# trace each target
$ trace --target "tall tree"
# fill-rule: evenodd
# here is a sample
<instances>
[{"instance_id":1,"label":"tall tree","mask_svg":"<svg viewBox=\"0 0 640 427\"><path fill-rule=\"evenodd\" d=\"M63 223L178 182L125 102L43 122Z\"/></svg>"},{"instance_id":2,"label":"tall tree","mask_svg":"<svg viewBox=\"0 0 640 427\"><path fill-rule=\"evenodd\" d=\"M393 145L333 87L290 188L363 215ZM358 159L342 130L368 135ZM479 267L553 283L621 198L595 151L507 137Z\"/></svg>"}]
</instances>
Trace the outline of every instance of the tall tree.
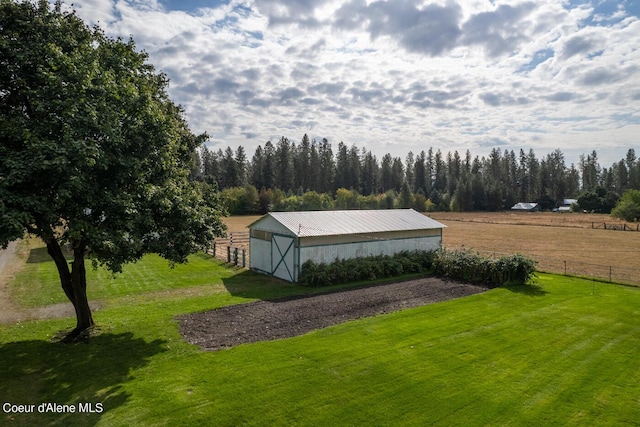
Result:
<instances>
[{"instance_id":1,"label":"tall tree","mask_svg":"<svg viewBox=\"0 0 640 427\"><path fill-rule=\"evenodd\" d=\"M277 167L276 156L276 151L274 146L271 141L267 141L264 146L263 153L261 173L261 178L262 184L261 188L256 185L256 188L276 189L276 171Z\"/></svg>"},{"instance_id":2,"label":"tall tree","mask_svg":"<svg viewBox=\"0 0 640 427\"><path fill-rule=\"evenodd\" d=\"M275 163L276 167L275 172L277 187L286 192L289 191L294 190L294 182L295 180L293 164L293 156L291 144L287 138L282 136L276 146L275 153L276 159Z\"/></svg>"},{"instance_id":3,"label":"tall tree","mask_svg":"<svg viewBox=\"0 0 640 427\"><path fill-rule=\"evenodd\" d=\"M220 189L234 187L238 187L238 170L237 165L232 148L229 145L224 152L221 162L222 164L222 180L219 181Z\"/></svg>"},{"instance_id":4,"label":"tall tree","mask_svg":"<svg viewBox=\"0 0 640 427\"><path fill-rule=\"evenodd\" d=\"M121 271L122 265L140 259L145 253L155 252L174 262L185 262L189 254L207 246L213 238L223 232L216 196L205 186L188 181L192 152L206 139L206 135L194 136L188 128L180 108L169 99L166 90L169 80L147 63L147 55L136 51L134 42L109 39L97 28L90 29L72 12L61 12L59 2L53 10L45 0L36 3L1 0L0 5L0 204L0 245L4 246L28 232L42 239L56 264L63 291L75 308L76 327L66 338L73 341L95 323L88 304L85 257L115 272ZM74 259L70 267L63 249L68 243Z\"/></svg>"},{"instance_id":5,"label":"tall tree","mask_svg":"<svg viewBox=\"0 0 640 427\"><path fill-rule=\"evenodd\" d=\"M379 175L379 169L376 157L370 151L366 151L362 157L361 178L362 195L370 195L378 191Z\"/></svg>"},{"instance_id":6,"label":"tall tree","mask_svg":"<svg viewBox=\"0 0 640 427\"><path fill-rule=\"evenodd\" d=\"M541 182L540 173L540 165L538 159L536 158L534 150L530 149L527 155L526 160L526 164L528 176L528 185L529 183L527 194L526 201L533 201L538 199L541 194L540 185L541 187L540 180Z\"/></svg>"},{"instance_id":7,"label":"tall tree","mask_svg":"<svg viewBox=\"0 0 640 427\"><path fill-rule=\"evenodd\" d=\"M380 168L380 176L382 191L385 192L389 190L393 189L392 176L392 165L393 161L392 157L388 152L382 158Z\"/></svg>"},{"instance_id":8,"label":"tall tree","mask_svg":"<svg viewBox=\"0 0 640 427\"><path fill-rule=\"evenodd\" d=\"M318 145L314 138L311 144L310 148L309 161L309 168L304 175L306 175L309 189L317 192L321 192L320 173L321 164L320 163L320 156L318 150Z\"/></svg>"},{"instance_id":9,"label":"tall tree","mask_svg":"<svg viewBox=\"0 0 640 427\"><path fill-rule=\"evenodd\" d=\"M439 192L442 193L446 191L447 183L447 168L446 164L443 159L441 151L438 149L435 155L433 165L433 173L434 181L433 188Z\"/></svg>"},{"instance_id":10,"label":"tall tree","mask_svg":"<svg viewBox=\"0 0 640 427\"><path fill-rule=\"evenodd\" d=\"M400 157L395 157L393 160L391 170L391 183L392 189L398 192L400 191L402 184L404 180L404 174L402 161Z\"/></svg>"},{"instance_id":11,"label":"tall tree","mask_svg":"<svg viewBox=\"0 0 640 427\"><path fill-rule=\"evenodd\" d=\"M592 153L587 155L586 158L582 155L580 156L580 160L582 179L582 191L593 191L600 185L601 171L598 161L597 153L594 149Z\"/></svg>"},{"instance_id":12,"label":"tall tree","mask_svg":"<svg viewBox=\"0 0 640 427\"><path fill-rule=\"evenodd\" d=\"M350 178L349 169L350 165L349 160L349 154L347 146L344 142L340 142L338 146L338 151L336 155L336 161L335 182L336 190L339 188L350 189Z\"/></svg>"},{"instance_id":13,"label":"tall tree","mask_svg":"<svg viewBox=\"0 0 640 427\"><path fill-rule=\"evenodd\" d=\"M331 193L334 191L335 169L335 164L333 152L330 144L326 138L323 139L318 148L319 162L319 186L318 191L322 193Z\"/></svg>"},{"instance_id":14,"label":"tall tree","mask_svg":"<svg viewBox=\"0 0 640 427\"><path fill-rule=\"evenodd\" d=\"M428 194L427 189L427 184L426 167L425 163L426 159L426 155L424 151L421 151L419 155L415 158L414 167L415 191L421 193L426 196Z\"/></svg>"},{"instance_id":15,"label":"tall tree","mask_svg":"<svg viewBox=\"0 0 640 427\"><path fill-rule=\"evenodd\" d=\"M270 188L265 185L263 177L263 173L265 165L265 159L264 152L262 146L258 145L255 151L250 164L249 179L250 184L260 189L265 188L265 189Z\"/></svg>"},{"instance_id":16,"label":"tall tree","mask_svg":"<svg viewBox=\"0 0 640 427\"><path fill-rule=\"evenodd\" d=\"M625 160L625 164L627 168L628 174L628 187L624 189L640 189L640 162L636 157L635 150L632 148L630 148L627 153ZM624 190L617 190L621 192Z\"/></svg>"},{"instance_id":17,"label":"tall tree","mask_svg":"<svg viewBox=\"0 0 640 427\"><path fill-rule=\"evenodd\" d=\"M236 186L243 186L247 185L247 159L244 147L239 145L235 153L236 174L237 182Z\"/></svg>"},{"instance_id":18,"label":"tall tree","mask_svg":"<svg viewBox=\"0 0 640 427\"><path fill-rule=\"evenodd\" d=\"M406 157L405 162L405 178L412 192L416 192L415 175L415 157L412 151L409 151Z\"/></svg>"},{"instance_id":19,"label":"tall tree","mask_svg":"<svg viewBox=\"0 0 640 427\"><path fill-rule=\"evenodd\" d=\"M295 173L295 182L294 186L297 188L301 188L304 190L310 190L314 182L310 179L311 153L311 143L307 134L304 135L300 143L293 151L293 161Z\"/></svg>"}]
</instances>

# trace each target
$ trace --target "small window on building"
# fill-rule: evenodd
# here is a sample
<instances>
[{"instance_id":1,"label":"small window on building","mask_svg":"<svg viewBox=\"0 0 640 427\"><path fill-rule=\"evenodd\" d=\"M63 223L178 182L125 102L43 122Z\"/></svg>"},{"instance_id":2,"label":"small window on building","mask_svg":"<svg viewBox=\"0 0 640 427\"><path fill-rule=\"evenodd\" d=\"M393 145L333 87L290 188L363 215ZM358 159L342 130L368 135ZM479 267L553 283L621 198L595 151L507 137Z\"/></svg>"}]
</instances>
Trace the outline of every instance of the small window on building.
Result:
<instances>
[{"instance_id":1,"label":"small window on building","mask_svg":"<svg viewBox=\"0 0 640 427\"><path fill-rule=\"evenodd\" d=\"M271 239L271 233L266 231L254 229L252 229L251 232L251 237L262 240L270 241Z\"/></svg>"}]
</instances>

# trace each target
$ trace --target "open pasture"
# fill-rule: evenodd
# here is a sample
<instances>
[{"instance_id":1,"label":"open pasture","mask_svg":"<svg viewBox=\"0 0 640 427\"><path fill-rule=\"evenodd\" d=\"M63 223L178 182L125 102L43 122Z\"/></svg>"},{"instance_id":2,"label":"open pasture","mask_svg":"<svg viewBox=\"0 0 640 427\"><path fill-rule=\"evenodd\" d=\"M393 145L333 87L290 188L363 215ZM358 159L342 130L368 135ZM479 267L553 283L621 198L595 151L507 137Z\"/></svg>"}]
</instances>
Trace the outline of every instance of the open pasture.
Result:
<instances>
[{"instance_id":1,"label":"open pasture","mask_svg":"<svg viewBox=\"0 0 640 427\"><path fill-rule=\"evenodd\" d=\"M538 261L538 269L543 271L599 278L613 281L640 285L640 266L637 259L640 254L640 232L591 229L591 223L615 222L607 215L543 213L521 213L499 212L497 213L432 213L431 217L447 225L443 235L443 246L450 249L457 248L467 248L486 254L522 253Z\"/></svg>"},{"instance_id":2,"label":"open pasture","mask_svg":"<svg viewBox=\"0 0 640 427\"><path fill-rule=\"evenodd\" d=\"M625 223L602 214L554 213L472 212L465 213L435 212L428 215L446 225L443 235L443 246L449 249L460 248L471 249L482 253L499 255L513 253L521 253L537 260L539 270L557 273L599 278L616 282L640 285L640 267L638 260L640 253L640 232L592 229L591 224L615 223L620 224ZM236 216L224 219L229 232L248 232L247 226L260 216Z\"/></svg>"}]
</instances>

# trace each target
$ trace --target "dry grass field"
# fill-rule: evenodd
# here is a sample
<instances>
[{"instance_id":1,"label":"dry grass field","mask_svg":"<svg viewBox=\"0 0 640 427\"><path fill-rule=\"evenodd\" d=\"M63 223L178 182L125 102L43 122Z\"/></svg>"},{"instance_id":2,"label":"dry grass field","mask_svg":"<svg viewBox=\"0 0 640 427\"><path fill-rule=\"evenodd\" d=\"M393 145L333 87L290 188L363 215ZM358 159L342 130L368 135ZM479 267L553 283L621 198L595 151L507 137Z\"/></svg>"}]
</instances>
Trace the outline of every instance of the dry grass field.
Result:
<instances>
[{"instance_id":1,"label":"dry grass field","mask_svg":"<svg viewBox=\"0 0 640 427\"><path fill-rule=\"evenodd\" d=\"M602 228L603 224L623 224L607 215L571 213L546 213L476 212L464 213L436 212L428 215L448 226L443 233L443 246L450 249L465 248L491 255L518 253L524 254L538 261L538 270L599 278L616 282L640 285L640 232L606 230ZM247 225L256 220L259 216L244 216L225 218L229 232L248 232ZM627 223L631 227L636 228L637 224ZM592 229L592 223L600 228Z\"/></svg>"}]
</instances>

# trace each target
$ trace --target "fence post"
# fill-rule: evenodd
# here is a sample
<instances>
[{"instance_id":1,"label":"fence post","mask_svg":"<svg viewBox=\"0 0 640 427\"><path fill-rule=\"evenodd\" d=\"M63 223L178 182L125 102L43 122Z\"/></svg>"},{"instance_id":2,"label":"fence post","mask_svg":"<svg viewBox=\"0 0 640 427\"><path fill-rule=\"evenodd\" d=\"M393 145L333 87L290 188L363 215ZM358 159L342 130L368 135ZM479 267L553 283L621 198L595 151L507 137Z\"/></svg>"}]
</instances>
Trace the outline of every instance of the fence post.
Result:
<instances>
[{"instance_id":1,"label":"fence post","mask_svg":"<svg viewBox=\"0 0 640 427\"><path fill-rule=\"evenodd\" d=\"M227 263L230 263L231 261L231 247L229 246L227 246Z\"/></svg>"},{"instance_id":2,"label":"fence post","mask_svg":"<svg viewBox=\"0 0 640 427\"><path fill-rule=\"evenodd\" d=\"M238 248L236 248L238 247L234 248L234 265L238 265Z\"/></svg>"},{"instance_id":3,"label":"fence post","mask_svg":"<svg viewBox=\"0 0 640 427\"><path fill-rule=\"evenodd\" d=\"M246 266L246 250L244 249L242 249L242 267L245 268Z\"/></svg>"}]
</instances>

